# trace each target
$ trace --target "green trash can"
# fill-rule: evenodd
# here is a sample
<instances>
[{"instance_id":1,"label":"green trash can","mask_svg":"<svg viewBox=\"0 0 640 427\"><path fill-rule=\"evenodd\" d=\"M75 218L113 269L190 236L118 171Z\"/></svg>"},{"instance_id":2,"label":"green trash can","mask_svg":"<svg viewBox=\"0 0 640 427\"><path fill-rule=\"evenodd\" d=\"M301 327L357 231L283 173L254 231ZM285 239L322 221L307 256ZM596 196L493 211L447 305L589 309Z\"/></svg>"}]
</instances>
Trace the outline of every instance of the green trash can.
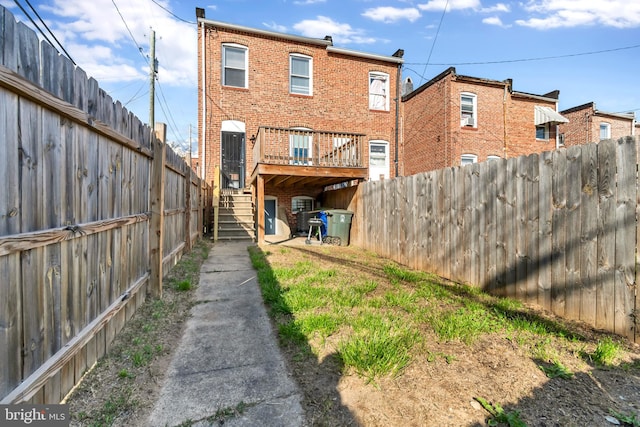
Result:
<instances>
[{"instance_id":1,"label":"green trash can","mask_svg":"<svg viewBox=\"0 0 640 427\"><path fill-rule=\"evenodd\" d=\"M340 246L349 246L350 228L354 212L340 209L330 209L325 211L327 215L327 236L330 238L339 238Z\"/></svg>"}]
</instances>

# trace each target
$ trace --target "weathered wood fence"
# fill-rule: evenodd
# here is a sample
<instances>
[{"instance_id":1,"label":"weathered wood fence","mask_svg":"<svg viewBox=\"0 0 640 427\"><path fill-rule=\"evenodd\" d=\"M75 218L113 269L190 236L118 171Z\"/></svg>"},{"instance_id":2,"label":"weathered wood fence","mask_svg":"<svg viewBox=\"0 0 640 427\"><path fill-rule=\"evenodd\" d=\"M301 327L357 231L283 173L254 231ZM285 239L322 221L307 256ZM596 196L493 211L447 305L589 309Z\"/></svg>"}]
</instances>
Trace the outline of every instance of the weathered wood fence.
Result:
<instances>
[{"instance_id":1,"label":"weathered wood fence","mask_svg":"<svg viewBox=\"0 0 640 427\"><path fill-rule=\"evenodd\" d=\"M498 295L513 297L539 306L563 317L581 320L597 328L613 332L640 342L637 255L640 229L636 220L638 209L637 143L630 137L619 141L609 141L523 157L445 169L396 179L363 183L356 190L348 189L327 197L325 204L355 210L351 235L351 243L415 268L436 273L456 281L479 286Z\"/></svg>"},{"instance_id":2,"label":"weathered wood fence","mask_svg":"<svg viewBox=\"0 0 640 427\"><path fill-rule=\"evenodd\" d=\"M17 23L10 12L0 6L0 153L0 301L0 402L57 403L107 350L114 337L142 303L147 293L158 296L162 295L162 276L201 233L205 208L211 197L211 192L164 142L164 127L160 126L154 131L112 99L85 72L57 53L49 44L39 41L34 32L21 23Z\"/></svg>"}]
</instances>

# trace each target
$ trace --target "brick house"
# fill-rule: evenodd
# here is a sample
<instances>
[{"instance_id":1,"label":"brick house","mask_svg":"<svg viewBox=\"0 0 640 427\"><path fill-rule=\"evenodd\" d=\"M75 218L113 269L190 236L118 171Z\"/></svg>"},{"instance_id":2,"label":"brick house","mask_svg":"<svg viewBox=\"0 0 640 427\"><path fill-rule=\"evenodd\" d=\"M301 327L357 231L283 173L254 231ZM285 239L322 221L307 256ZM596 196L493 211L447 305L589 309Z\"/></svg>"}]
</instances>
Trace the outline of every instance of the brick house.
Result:
<instances>
[{"instance_id":1,"label":"brick house","mask_svg":"<svg viewBox=\"0 0 640 427\"><path fill-rule=\"evenodd\" d=\"M585 104L570 108L561 112L561 114L569 119L569 123L560 125L560 133L565 146L570 146L596 142L607 139L617 139L623 137L635 135L636 126L634 113L611 113L599 111L593 101Z\"/></svg>"},{"instance_id":2,"label":"brick house","mask_svg":"<svg viewBox=\"0 0 640 427\"><path fill-rule=\"evenodd\" d=\"M542 95L513 91L511 79L499 81L460 75L451 67L413 91L402 96L403 120L403 175L411 175L416 173L496 158L514 157L556 149L558 142L557 124L568 121L557 112L559 90Z\"/></svg>"},{"instance_id":3,"label":"brick house","mask_svg":"<svg viewBox=\"0 0 640 427\"><path fill-rule=\"evenodd\" d=\"M232 192L251 192L255 215L256 237L259 243L272 235L287 237L296 229L296 211L316 209L326 187L350 182L396 176L399 110L399 77L403 61L401 49L389 56L367 53L334 47L330 36L317 39L240 26L206 19L203 10L198 8L196 14L198 19L199 157L200 174L213 183L216 167L221 168L222 188Z\"/></svg>"}]
</instances>

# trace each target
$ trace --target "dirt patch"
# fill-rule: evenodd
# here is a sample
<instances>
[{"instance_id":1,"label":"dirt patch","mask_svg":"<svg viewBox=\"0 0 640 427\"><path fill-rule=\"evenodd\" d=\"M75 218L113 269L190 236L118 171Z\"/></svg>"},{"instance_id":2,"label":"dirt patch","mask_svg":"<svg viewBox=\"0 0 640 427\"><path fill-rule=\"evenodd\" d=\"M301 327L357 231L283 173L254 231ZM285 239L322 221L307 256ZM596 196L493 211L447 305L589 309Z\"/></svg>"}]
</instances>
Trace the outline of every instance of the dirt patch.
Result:
<instances>
[{"instance_id":1,"label":"dirt patch","mask_svg":"<svg viewBox=\"0 0 640 427\"><path fill-rule=\"evenodd\" d=\"M574 426L613 426L607 419L614 412L640 420L640 346L628 344L623 347L612 367L598 367L587 358L599 341L608 335L576 323L563 322L552 315L527 307L536 316L547 319L581 338L576 340L504 333L488 333L472 343L442 340L426 326L420 332L424 338L414 350L409 365L396 377L386 376L370 381L345 368L338 350L340 340L348 331L340 331L326 338L314 337L301 345L282 341L282 348L291 372L304 394L303 404L308 426L486 426L488 413L476 399L480 397L493 404L499 404L507 414L520 413L519 418L529 427ZM166 284L164 302L147 301L118 337L111 351L90 373L69 400L75 426L102 425L131 426L144 425L157 398L168 365L177 346L193 300L193 291L179 292L174 285ZM318 246L285 247L274 245L263 248L271 266L291 266L299 262L307 262L316 267L335 271L345 285L358 280L376 280L380 284L374 293L378 296L404 285L385 280L384 267L390 261L354 248ZM536 348L542 346L573 373L572 379L548 378L540 367L549 364L549 359L536 357ZM147 343L153 343L148 361L136 367L136 351L144 353ZM181 280L180 270L173 270L170 284ZM198 263L203 259L201 255L192 262Z\"/></svg>"},{"instance_id":2,"label":"dirt patch","mask_svg":"<svg viewBox=\"0 0 640 427\"><path fill-rule=\"evenodd\" d=\"M148 298L116 337L109 351L87 374L83 380L67 399L72 419L71 426L144 426L158 398L167 370L179 343L194 300L194 291L198 283L200 266L207 256L211 243L209 239L201 239L190 253L185 255L164 279L162 300Z\"/></svg>"}]
</instances>

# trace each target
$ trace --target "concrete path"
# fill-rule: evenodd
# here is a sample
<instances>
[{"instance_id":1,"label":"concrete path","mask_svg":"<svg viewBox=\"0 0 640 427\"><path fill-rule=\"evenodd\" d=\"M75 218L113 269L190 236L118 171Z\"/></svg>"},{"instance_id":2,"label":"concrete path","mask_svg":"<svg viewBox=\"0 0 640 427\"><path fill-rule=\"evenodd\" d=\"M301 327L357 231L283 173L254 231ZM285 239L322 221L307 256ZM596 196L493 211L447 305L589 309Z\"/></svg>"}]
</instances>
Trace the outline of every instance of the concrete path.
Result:
<instances>
[{"instance_id":1,"label":"concrete path","mask_svg":"<svg viewBox=\"0 0 640 427\"><path fill-rule=\"evenodd\" d=\"M199 285L196 292L196 302L179 346L175 353L159 398L149 420L149 426L178 426L182 424L197 426L217 426L222 424L212 419L218 412L243 407L241 414L224 420L224 426L303 426L303 414L300 391L288 374L260 294L255 271L251 264L246 243L216 243L201 268Z\"/></svg>"}]
</instances>

